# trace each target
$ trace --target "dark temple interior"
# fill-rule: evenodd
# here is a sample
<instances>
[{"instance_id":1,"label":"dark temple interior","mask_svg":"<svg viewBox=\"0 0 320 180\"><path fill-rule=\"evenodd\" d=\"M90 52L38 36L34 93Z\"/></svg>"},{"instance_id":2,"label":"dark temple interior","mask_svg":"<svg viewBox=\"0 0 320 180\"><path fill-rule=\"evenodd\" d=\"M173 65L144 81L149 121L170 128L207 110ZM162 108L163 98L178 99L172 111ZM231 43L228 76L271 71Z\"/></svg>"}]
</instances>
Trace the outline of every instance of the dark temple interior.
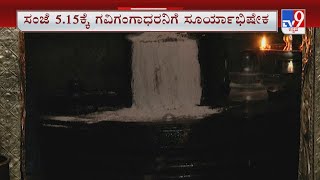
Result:
<instances>
[{"instance_id":1,"label":"dark temple interior","mask_svg":"<svg viewBox=\"0 0 320 180\"><path fill-rule=\"evenodd\" d=\"M73 179L82 180L105 179L116 180L120 179L137 180L175 179L260 180L293 180L298 178L300 114L301 88L301 53L298 48L301 43L301 36L293 36L292 50L282 50L285 45L282 33L188 33L189 38L196 40L198 48L198 60L200 65L202 94L200 106L205 106L221 109L221 112L199 119L190 120L182 118L170 121L115 121L107 118L99 122L87 123L83 121L61 121L59 117L64 116L81 117L87 114L103 110L114 111L132 106L133 102L132 83L132 42L128 40L126 33L25 33L26 67L26 106L27 114L25 128L26 174L31 179L52 180ZM261 36L266 36L272 46L266 50L259 49Z\"/></svg>"}]
</instances>

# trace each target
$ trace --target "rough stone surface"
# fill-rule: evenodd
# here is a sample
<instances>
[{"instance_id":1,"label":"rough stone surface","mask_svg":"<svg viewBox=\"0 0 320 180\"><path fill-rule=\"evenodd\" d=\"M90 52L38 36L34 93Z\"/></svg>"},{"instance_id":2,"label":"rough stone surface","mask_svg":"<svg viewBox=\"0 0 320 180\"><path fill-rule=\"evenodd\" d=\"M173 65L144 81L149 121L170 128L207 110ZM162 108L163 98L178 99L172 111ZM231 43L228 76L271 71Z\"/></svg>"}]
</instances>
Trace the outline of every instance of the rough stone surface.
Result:
<instances>
[{"instance_id":1,"label":"rough stone surface","mask_svg":"<svg viewBox=\"0 0 320 180\"><path fill-rule=\"evenodd\" d=\"M19 30L12 28L0 28L0 153L10 157L11 161L10 164L10 168L11 180L17 180L21 179L20 166L20 140L21 136L20 109L20 102L19 98L20 94L19 81L19 59L18 36Z\"/></svg>"},{"instance_id":2,"label":"rough stone surface","mask_svg":"<svg viewBox=\"0 0 320 180\"><path fill-rule=\"evenodd\" d=\"M314 58L314 36L315 28L307 28L306 33L303 38L303 57L302 62L303 60L302 91L302 96L301 119L300 149L299 175L299 180L314 180L315 169L314 162L315 164L314 153L314 146L315 122L315 76L315 68L316 64Z\"/></svg>"},{"instance_id":3,"label":"rough stone surface","mask_svg":"<svg viewBox=\"0 0 320 180\"><path fill-rule=\"evenodd\" d=\"M314 128L315 132L314 151L315 155L314 156L314 169L315 173L314 178L316 180L320 179L320 28L316 28L315 31L315 41L314 39L315 47L315 52L314 50L315 58L315 115Z\"/></svg>"}]
</instances>

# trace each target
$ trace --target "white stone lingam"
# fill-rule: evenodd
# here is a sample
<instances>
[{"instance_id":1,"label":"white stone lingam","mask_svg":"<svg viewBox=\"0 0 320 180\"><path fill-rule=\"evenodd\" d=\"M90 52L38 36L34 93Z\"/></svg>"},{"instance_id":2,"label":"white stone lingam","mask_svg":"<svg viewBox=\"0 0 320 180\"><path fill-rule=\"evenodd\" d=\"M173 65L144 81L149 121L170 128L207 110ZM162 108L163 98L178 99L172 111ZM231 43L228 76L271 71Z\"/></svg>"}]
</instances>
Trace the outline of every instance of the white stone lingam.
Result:
<instances>
[{"instance_id":1,"label":"white stone lingam","mask_svg":"<svg viewBox=\"0 0 320 180\"><path fill-rule=\"evenodd\" d=\"M198 46L196 40L188 38L186 34L180 34L171 32L165 33L146 32L137 36L130 36L129 38L132 42L132 77L133 103L138 109L165 110L172 110L182 108L189 108L200 104L202 91L201 84L200 65L198 59Z\"/></svg>"}]
</instances>

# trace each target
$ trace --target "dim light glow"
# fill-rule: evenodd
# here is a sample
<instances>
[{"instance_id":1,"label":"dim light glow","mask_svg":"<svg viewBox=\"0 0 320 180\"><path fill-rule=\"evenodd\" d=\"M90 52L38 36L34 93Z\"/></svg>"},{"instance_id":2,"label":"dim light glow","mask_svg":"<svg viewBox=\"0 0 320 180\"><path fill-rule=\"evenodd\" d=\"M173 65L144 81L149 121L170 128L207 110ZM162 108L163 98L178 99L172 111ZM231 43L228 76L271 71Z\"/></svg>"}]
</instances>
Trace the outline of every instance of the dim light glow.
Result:
<instances>
[{"instance_id":1,"label":"dim light glow","mask_svg":"<svg viewBox=\"0 0 320 180\"><path fill-rule=\"evenodd\" d=\"M261 40L260 47L261 51L262 50L270 49L270 45L268 45L267 39L264 35Z\"/></svg>"},{"instance_id":2,"label":"dim light glow","mask_svg":"<svg viewBox=\"0 0 320 180\"><path fill-rule=\"evenodd\" d=\"M291 59L288 64L287 71L289 73L293 73L294 71L293 63Z\"/></svg>"}]
</instances>

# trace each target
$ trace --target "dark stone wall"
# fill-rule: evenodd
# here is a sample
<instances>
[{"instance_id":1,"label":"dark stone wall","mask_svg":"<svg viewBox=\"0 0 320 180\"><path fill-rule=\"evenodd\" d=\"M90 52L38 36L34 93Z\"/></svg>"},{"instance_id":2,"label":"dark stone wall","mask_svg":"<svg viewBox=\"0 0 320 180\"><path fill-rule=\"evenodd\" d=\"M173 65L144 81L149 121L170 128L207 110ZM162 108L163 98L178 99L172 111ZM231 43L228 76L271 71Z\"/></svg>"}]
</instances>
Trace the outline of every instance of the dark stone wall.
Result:
<instances>
[{"instance_id":1,"label":"dark stone wall","mask_svg":"<svg viewBox=\"0 0 320 180\"><path fill-rule=\"evenodd\" d=\"M67 97L74 93L79 93L80 98L84 100L83 104L97 104L115 106L131 106L131 83L131 65L129 60L131 56L130 43L125 37L126 34L92 33L88 34L82 33L59 33L55 34L25 34L26 55L27 76L28 79L27 84L28 88L31 92L35 102L41 104L41 110L46 113L53 112L68 113L68 106L63 106L69 103ZM77 88L72 86L75 81L79 84Z\"/></svg>"}]
</instances>

